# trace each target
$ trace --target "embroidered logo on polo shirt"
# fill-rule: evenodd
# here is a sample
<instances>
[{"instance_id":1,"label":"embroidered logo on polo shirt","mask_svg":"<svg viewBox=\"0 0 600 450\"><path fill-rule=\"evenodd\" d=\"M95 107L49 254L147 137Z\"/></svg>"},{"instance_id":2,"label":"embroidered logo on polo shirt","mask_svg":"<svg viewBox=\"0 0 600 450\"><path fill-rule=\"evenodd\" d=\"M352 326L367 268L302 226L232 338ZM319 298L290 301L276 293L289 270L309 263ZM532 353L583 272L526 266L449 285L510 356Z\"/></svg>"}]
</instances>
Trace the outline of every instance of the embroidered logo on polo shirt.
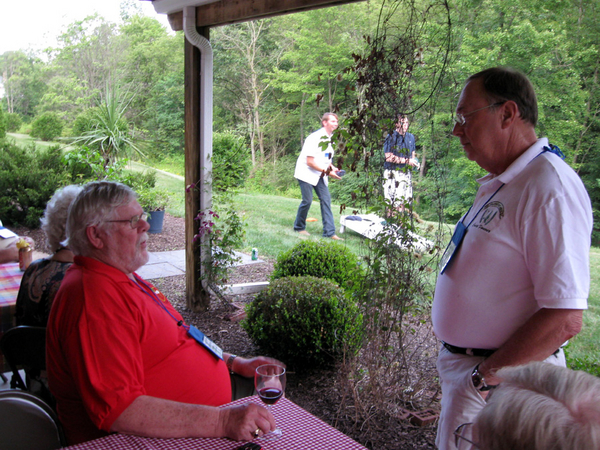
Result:
<instances>
[{"instance_id":1,"label":"embroidered logo on polo shirt","mask_svg":"<svg viewBox=\"0 0 600 450\"><path fill-rule=\"evenodd\" d=\"M489 233L493 227L497 226L498 222L504 217L504 205L498 201L494 201L489 203L484 207L479 216L478 222L472 225L477 228Z\"/></svg>"}]
</instances>

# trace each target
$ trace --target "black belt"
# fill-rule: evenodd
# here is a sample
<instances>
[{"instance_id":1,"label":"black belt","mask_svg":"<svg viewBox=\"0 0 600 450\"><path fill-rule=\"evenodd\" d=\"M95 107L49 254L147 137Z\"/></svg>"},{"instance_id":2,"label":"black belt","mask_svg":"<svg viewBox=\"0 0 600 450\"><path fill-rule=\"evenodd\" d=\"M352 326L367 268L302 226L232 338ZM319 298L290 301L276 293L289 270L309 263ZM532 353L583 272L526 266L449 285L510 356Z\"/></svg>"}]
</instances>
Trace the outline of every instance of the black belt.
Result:
<instances>
[{"instance_id":1,"label":"black belt","mask_svg":"<svg viewBox=\"0 0 600 450\"><path fill-rule=\"evenodd\" d=\"M471 356L484 357L488 357L492 355L496 350L465 348L457 347L442 341L443 346L452 353L457 354L463 354ZM560 352L560 347L552 354L556 356Z\"/></svg>"},{"instance_id":2,"label":"black belt","mask_svg":"<svg viewBox=\"0 0 600 450\"><path fill-rule=\"evenodd\" d=\"M457 347L442 341L443 346L452 353L459 354L463 354L471 356L484 357L488 357L492 355L496 350L482 349L469 348L465 348Z\"/></svg>"}]
</instances>

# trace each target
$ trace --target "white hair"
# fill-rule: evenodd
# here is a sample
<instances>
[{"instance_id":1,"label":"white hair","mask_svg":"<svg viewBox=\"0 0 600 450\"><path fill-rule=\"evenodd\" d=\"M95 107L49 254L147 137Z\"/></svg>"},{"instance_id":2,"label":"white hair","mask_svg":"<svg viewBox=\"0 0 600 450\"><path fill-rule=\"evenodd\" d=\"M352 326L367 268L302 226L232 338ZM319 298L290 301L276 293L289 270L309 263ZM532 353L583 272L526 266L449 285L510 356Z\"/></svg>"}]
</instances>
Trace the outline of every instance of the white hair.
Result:
<instances>
[{"instance_id":1,"label":"white hair","mask_svg":"<svg viewBox=\"0 0 600 450\"><path fill-rule=\"evenodd\" d=\"M488 450L583 450L600 448L600 379L581 371L576 371L546 363L536 362L521 366L503 368L496 374L503 380L476 419L475 425L479 447Z\"/></svg>"},{"instance_id":2,"label":"white hair","mask_svg":"<svg viewBox=\"0 0 600 450\"><path fill-rule=\"evenodd\" d=\"M83 187L75 185L69 185L56 191L48 203L45 209L44 215L40 220L42 229L45 233L48 247L52 252L56 252L61 246L61 242L65 240L65 232L69 206L81 191Z\"/></svg>"},{"instance_id":3,"label":"white hair","mask_svg":"<svg viewBox=\"0 0 600 450\"><path fill-rule=\"evenodd\" d=\"M66 233L67 237L63 244L69 247L75 255L89 256L90 244L87 237L86 231L89 226L97 226L106 220L111 219L114 212L118 207L129 203L137 198L137 194L129 187L121 183L108 181L101 181L87 183L71 205L67 222Z\"/></svg>"}]
</instances>

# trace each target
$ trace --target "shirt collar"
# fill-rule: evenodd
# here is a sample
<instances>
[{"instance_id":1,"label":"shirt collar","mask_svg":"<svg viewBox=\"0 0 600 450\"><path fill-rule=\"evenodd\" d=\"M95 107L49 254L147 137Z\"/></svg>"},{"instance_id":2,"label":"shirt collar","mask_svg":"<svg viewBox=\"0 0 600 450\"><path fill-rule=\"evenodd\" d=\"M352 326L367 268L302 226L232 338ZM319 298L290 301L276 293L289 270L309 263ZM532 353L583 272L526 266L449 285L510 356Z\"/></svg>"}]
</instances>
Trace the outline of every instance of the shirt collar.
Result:
<instances>
[{"instance_id":1,"label":"shirt collar","mask_svg":"<svg viewBox=\"0 0 600 450\"><path fill-rule=\"evenodd\" d=\"M130 282L131 280L125 273L105 263L94 258L77 255L74 258L74 264L79 266L87 270L97 272L106 275L110 277L117 282Z\"/></svg>"},{"instance_id":2,"label":"shirt collar","mask_svg":"<svg viewBox=\"0 0 600 450\"><path fill-rule=\"evenodd\" d=\"M482 185L494 179L501 183L507 184L514 179L517 175L521 173L524 168L543 151L543 148L549 145L547 138L543 137L538 139L535 143L517 158L504 172L496 176L490 173L476 181L481 185Z\"/></svg>"}]
</instances>

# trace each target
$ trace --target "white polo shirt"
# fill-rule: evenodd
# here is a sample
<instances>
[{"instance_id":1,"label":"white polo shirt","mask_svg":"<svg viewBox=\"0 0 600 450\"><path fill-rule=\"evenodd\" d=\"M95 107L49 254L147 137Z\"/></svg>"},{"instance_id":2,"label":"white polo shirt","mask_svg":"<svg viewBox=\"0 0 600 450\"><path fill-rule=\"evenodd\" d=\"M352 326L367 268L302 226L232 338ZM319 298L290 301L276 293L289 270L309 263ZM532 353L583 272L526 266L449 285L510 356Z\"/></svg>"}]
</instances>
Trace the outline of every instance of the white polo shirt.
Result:
<instances>
[{"instance_id":1,"label":"white polo shirt","mask_svg":"<svg viewBox=\"0 0 600 450\"><path fill-rule=\"evenodd\" d=\"M590 283L589 264L589 252L593 219L590 198L580 178L559 156L549 152L541 153L549 141L543 137L509 166L504 173L494 178L491 174L479 180L480 186L473 206L464 219L465 226L474 218L451 264L444 273L438 277L432 310L433 330L439 339L459 347L497 349L540 308L586 309ZM487 204L483 206L503 183L505 184Z\"/></svg>"},{"instance_id":2,"label":"white polo shirt","mask_svg":"<svg viewBox=\"0 0 600 450\"><path fill-rule=\"evenodd\" d=\"M320 167L327 168L333 159L334 152L331 143L330 136L326 133L325 128L321 128L307 137L305 141L301 152L297 160L294 176L297 179L316 186L323 173L307 166L307 157L311 156L315 158L315 161ZM320 144L326 140L330 140L328 146L324 149ZM328 176L324 176L324 182L328 186Z\"/></svg>"}]
</instances>

